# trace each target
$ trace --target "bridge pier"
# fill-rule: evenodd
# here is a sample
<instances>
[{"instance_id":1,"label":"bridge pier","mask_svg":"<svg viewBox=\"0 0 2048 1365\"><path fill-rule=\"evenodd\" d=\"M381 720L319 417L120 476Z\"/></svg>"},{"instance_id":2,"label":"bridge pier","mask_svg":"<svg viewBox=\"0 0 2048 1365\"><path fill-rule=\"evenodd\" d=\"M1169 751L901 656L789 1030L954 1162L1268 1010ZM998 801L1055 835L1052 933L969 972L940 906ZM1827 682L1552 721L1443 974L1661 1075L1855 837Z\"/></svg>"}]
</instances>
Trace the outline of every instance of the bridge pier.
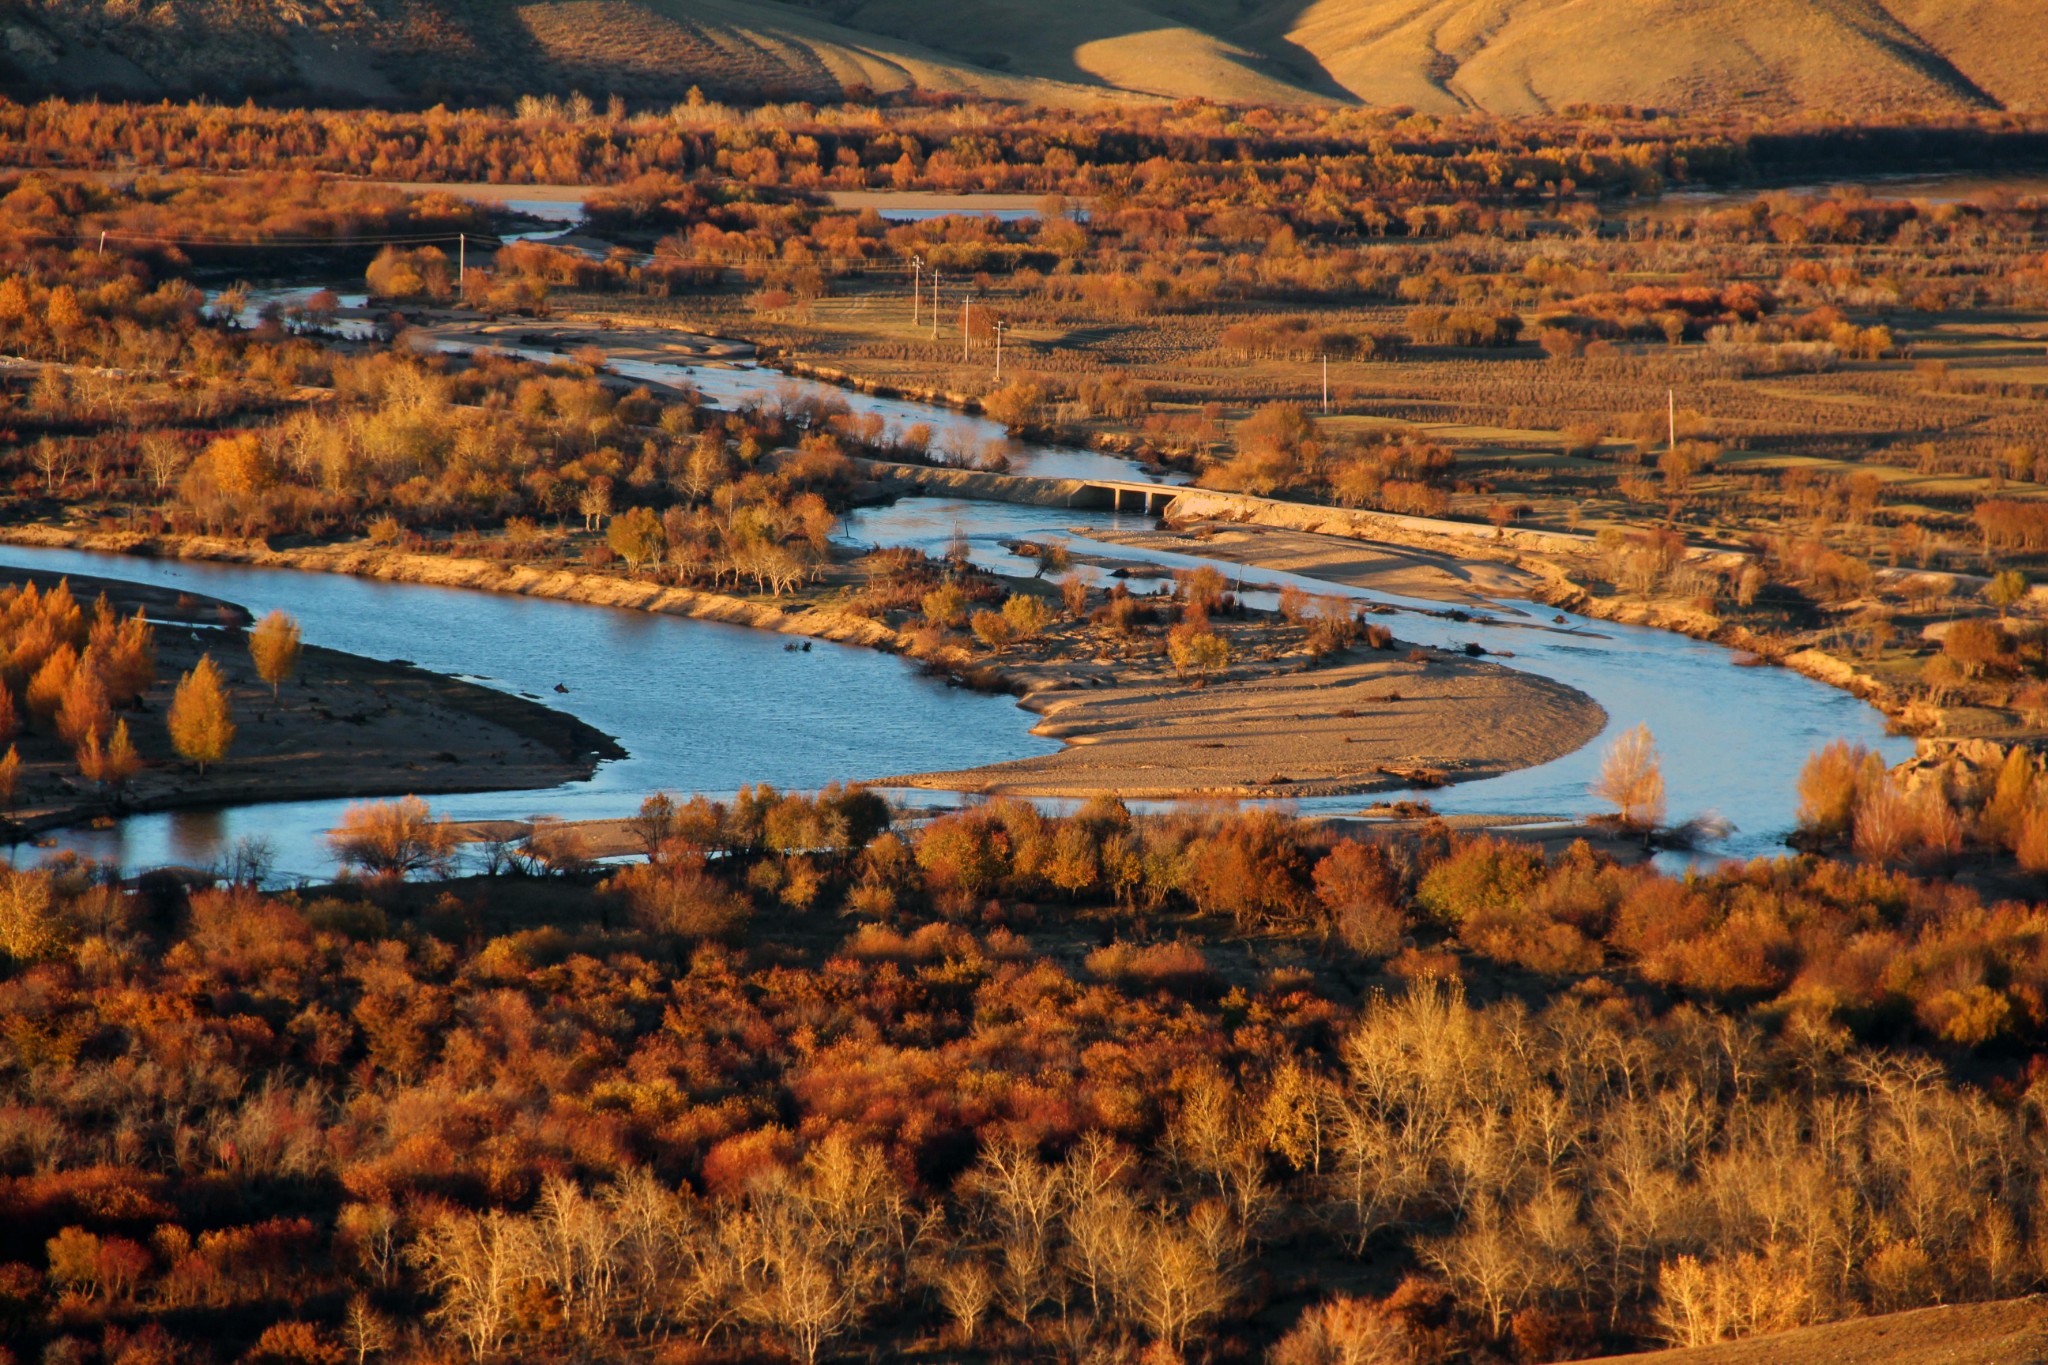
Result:
<instances>
[{"instance_id":1,"label":"bridge pier","mask_svg":"<svg viewBox=\"0 0 2048 1365\"><path fill-rule=\"evenodd\" d=\"M1146 515L1155 515L1155 508L1160 511L1170 504L1178 490L1172 487L1158 487L1138 486L1109 481L1091 482L1087 486L1094 490L1109 492L1111 499L1111 510L1118 513L1124 510L1123 500L1126 492L1136 499Z\"/></svg>"}]
</instances>

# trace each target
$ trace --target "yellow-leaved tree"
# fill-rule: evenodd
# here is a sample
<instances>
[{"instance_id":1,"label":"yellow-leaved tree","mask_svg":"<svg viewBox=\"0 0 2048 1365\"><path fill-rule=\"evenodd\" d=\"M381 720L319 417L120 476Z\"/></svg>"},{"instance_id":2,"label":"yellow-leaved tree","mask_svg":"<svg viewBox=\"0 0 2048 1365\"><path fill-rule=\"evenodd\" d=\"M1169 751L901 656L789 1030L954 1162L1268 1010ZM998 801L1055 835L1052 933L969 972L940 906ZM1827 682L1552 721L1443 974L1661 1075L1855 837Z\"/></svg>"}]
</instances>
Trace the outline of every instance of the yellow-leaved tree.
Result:
<instances>
[{"instance_id":1,"label":"yellow-leaved tree","mask_svg":"<svg viewBox=\"0 0 2048 1365\"><path fill-rule=\"evenodd\" d=\"M103 744L99 730L94 728L79 744L76 751L77 766L84 777L98 785L103 792L110 792L117 798L141 766L141 759L134 747L125 720L116 721L111 738Z\"/></svg>"},{"instance_id":2,"label":"yellow-leaved tree","mask_svg":"<svg viewBox=\"0 0 2048 1365\"><path fill-rule=\"evenodd\" d=\"M249 633L248 646L253 661L261 678L272 686L274 701L279 697L281 683L295 671L301 650L301 629L295 619L281 610L272 610Z\"/></svg>"},{"instance_id":3,"label":"yellow-leaved tree","mask_svg":"<svg viewBox=\"0 0 2048 1365\"><path fill-rule=\"evenodd\" d=\"M208 765L225 758L237 734L221 672L208 655L203 655L198 664L180 679L168 715L168 724L174 747L183 758L196 764L203 775Z\"/></svg>"}]
</instances>

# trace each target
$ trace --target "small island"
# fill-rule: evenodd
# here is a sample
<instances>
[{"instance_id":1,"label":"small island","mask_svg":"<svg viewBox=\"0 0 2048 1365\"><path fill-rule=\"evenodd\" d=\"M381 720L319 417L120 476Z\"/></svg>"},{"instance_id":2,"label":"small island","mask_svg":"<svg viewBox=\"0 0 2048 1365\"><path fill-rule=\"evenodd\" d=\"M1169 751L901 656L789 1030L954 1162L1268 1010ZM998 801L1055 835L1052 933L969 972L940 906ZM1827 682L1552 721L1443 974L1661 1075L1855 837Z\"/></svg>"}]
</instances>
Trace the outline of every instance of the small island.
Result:
<instances>
[{"instance_id":1,"label":"small island","mask_svg":"<svg viewBox=\"0 0 2048 1365\"><path fill-rule=\"evenodd\" d=\"M603 759L625 756L615 741L585 723L532 701L415 667L403 660L381 661L305 644L275 687L261 676L248 646L252 615L234 602L124 581L0 568L0 603L12 606L5 621L30 627L8 631L9 671L37 650L31 636L39 624L55 643L46 655L69 648L82 661L94 647L90 634L102 616L134 630L139 615L149 668L134 697L106 698L101 749L115 746L114 727L121 727L133 752L133 772L102 768L99 781L83 772L81 739L67 737L63 694L51 714L39 717L34 676L25 677L10 697L27 693L10 740L17 758L7 814L17 835L139 812L230 803L541 788L589 778ZM202 766L179 754L168 725L176 688L204 657L216 665L232 734L223 756ZM84 649L58 636L83 632Z\"/></svg>"}]
</instances>

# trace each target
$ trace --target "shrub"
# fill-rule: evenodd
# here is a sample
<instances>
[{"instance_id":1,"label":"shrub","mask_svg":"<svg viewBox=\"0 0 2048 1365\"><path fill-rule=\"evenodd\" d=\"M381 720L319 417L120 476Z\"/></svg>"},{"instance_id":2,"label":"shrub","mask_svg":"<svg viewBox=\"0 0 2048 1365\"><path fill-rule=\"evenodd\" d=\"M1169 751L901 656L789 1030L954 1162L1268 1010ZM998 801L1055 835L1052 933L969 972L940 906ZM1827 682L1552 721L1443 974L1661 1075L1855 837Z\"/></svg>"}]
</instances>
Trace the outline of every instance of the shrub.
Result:
<instances>
[{"instance_id":1,"label":"shrub","mask_svg":"<svg viewBox=\"0 0 2048 1365\"><path fill-rule=\"evenodd\" d=\"M452 864L456 846L453 829L434 818L427 803L411 795L395 801L351 804L338 825L327 838L337 860L381 878L399 879L414 873L442 873Z\"/></svg>"},{"instance_id":2,"label":"shrub","mask_svg":"<svg viewBox=\"0 0 2048 1365\"><path fill-rule=\"evenodd\" d=\"M1845 837L1851 829L1859 790L1871 780L1874 770L1881 770L1882 760L1865 746L1838 739L1811 754L1803 766L1797 784L1799 800L1798 821L1801 829L1816 837L1831 840Z\"/></svg>"},{"instance_id":3,"label":"shrub","mask_svg":"<svg viewBox=\"0 0 2048 1365\"><path fill-rule=\"evenodd\" d=\"M1415 906L1443 925L1455 928L1471 915L1511 908L1541 882L1544 870L1541 852L1529 846L1494 836L1482 836L1463 843L1424 874L1416 890Z\"/></svg>"}]
</instances>

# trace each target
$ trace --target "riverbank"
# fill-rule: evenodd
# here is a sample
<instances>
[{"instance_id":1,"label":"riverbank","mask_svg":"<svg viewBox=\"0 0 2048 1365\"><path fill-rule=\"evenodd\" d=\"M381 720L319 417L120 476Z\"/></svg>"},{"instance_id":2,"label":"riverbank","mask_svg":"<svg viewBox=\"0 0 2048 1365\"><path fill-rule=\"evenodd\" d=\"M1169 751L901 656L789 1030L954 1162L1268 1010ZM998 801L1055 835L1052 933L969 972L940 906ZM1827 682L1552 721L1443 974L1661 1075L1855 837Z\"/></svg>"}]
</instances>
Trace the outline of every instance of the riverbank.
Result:
<instances>
[{"instance_id":1,"label":"riverbank","mask_svg":"<svg viewBox=\"0 0 2048 1365\"><path fill-rule=\"evenodd\" d=\"M1096 538L1135 547L1198 554L1262 569L1285 571L1404 596L1438 598L1457 594L1484 601L1498 595L1523 596L1594 619L1673 632L1792 670L1866 701L1906 734L1941 734L1949 724L1942 710L1909 698L1851 658L1816 646L1789 647L1684 599L1597 593L1577 572L1596 548L1587 537L1465 525L1441 520L1359 512L1200 490L1185 490L1164 510L1164 532L1098 534ZM1725 550L1695 549L1688 552L1693 561L1718 571L1741 565L1744 557Z\"/></svg>"},{"instance_id":2,"label":"riverbank","mask_svg":"<svg viewBox=\"0 0 2048 1365\"><path fill-rule=\"evenodd\" d=\"M1639 838L1620 835L1611 824L1526 816L1422 815L1417 816L1380 814L1369 807L1361 813L1300 817L1340 837L1366 841L1397 837L1413 837L1443 828L1465 834L1482 833L1538 848L1549 858L1561 856L1576 843L1585 843L1599 853L1625 865L1641 863L1651 855ZM636 816L546 822L550 845L588 862L639 857L647 853L645 830ZM516 847L542 827L530 819L449 820L447 826L456 843ZM903 813L903 820L916 822L954 806L918 807Z\"/></svg>"},{"instance_id":3,"label":"riverbank","mask_svg":"<svg viewBox=\"0 0 2048 1365\"><path fill-rule=\"evenodd\" d=\"M987 660L949 646L941 661L974 667L1042 716L1033 732L1063 741L1061 753L1010 764L875 779L885 784L960 791L1074 795L1108 792L1137 798L1341 795L1481 778L1547 761L1582 746L1601 730L1605 713L1585 694L1543 678L1441 651L1356 651L1313 669L1304 656L1241 649L1242 662L1204 688L1181 681L1161 656L1142 650L1112 658L1074 641L1050 640ZM706 620L902 653L911 642L886 623L828 606L778 604L585 572L409 553L360 544L273 549L251 542L18 525L0 531L0 539L25 545L190 559L519 595Z\"/></svg>"},{"instance_id":4,"label":"riverbank","mask_svg":"<svg viewBox=\"0 0 2048 1365\"><path fill-rule=\"evenodd\" d=\"M597 574L457 557L416 554L357 543L276 549L254 542L195 536L153 536L41 526L0 527L0 541L31 547L58 548L337 574L394 582L526 596L699 619L876 648L894 649L900 645L896 632L869 619L830 609L784 607L778 604Z\"/></svg>"},{"instance_id":5,"label":"riverbank","mask_svg":"<svg viewBox=\"0 0 2048 1365\"><path fill-rule=\"evenodd\" d=\"M257 802L531 789L589 779L599 762L625 753L614 740L575 718L526 699L394 661L380 661L308 644L277 696L256 674L241 631L250 615L235 603L106 578L0 568L0 583L33 582L46 589L65 579L86 605L102 593L124 616L140 608L155 622L156 679L137 710L121 714L144 765L116 800L79 776L71 749L54 735L29 732L14 737L22 765L10 817L29 833L125 814ZM237 732L228 757L201 772L178 757L170 742L165 717L177 680L209 654L224 675Z\"/></svg>"},{"instance_id":6,"label":"riverbank","mask_svg":"<svg viewBox=\"0 0 2048 1365\"><path fill-rule=\"evenodd\" d=\"M1101 530L1091 532L1091 539L1148 551L1201 556L1250 567L1342 582L1362 589L1402 597L1476 605L1535 596L1545 584L1541 576L1514 565L1468 555L1456 556L1438 550L1411 548L1385 541L1344 539L1268 526L1201 522L1184 527L1153 531Z\"/></svg>"}]
</instances>

